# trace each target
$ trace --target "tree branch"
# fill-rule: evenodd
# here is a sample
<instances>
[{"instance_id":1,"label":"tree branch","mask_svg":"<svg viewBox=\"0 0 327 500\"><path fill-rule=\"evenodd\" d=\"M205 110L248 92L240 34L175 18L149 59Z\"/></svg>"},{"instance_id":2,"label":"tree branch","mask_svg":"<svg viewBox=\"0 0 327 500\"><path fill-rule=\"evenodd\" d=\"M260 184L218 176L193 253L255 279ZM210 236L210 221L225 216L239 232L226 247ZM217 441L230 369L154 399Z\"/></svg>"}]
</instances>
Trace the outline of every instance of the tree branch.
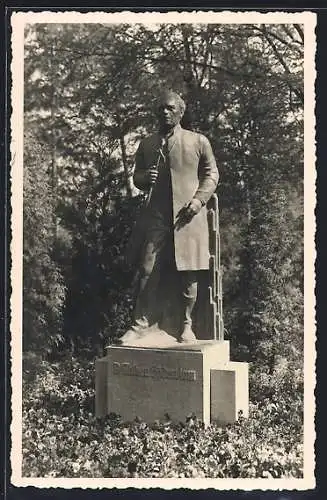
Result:
<instances>
[{"instance_id":1,"label":"tree branch","mask_svg":"<svg viewBox=\"0 0 327 500\"><path fill-rule=\"evenodd\" d=\"M291 73L287 65L274 44L264 26L263 31L263 33L265 37L272 49L277 59L283 68L286 74L290 75ZM295 87L288 81L289 86L294 92L301 101L302 105L304 102L304 95L302 91L298 88Z\"/></svg>"},{"instance_id":2,"label":"tree branch","mask_svg":"<svg viewBox=\"0 0 327 500\"><path fill-rule=\"evenodd\" d=\"M258 31L264 35L266 37L267 33L268 35L274 38L284 45L288 46L289 47L290 46L290 42L289 42L278 35L274 32L270 31L267 30L266 26L263 27L265 28L255 27L257 31ZM295 47L293 44L292 49L295 49L297 52L302 54L302 50L298 47ZM298 43L301 43L293 38L292 39L292 40Z\"/></svg>"},{"instance_id":3,"label":"tree branch","mask_svg":"<svg viewBox=\"0 0 327 500\"><path fill-rule=\"evenodd\" d=\"M298 33L303 43L304 43L304 33L300 25L298 24L294 24L294 27Z\"/></svg>"}]
</instances>

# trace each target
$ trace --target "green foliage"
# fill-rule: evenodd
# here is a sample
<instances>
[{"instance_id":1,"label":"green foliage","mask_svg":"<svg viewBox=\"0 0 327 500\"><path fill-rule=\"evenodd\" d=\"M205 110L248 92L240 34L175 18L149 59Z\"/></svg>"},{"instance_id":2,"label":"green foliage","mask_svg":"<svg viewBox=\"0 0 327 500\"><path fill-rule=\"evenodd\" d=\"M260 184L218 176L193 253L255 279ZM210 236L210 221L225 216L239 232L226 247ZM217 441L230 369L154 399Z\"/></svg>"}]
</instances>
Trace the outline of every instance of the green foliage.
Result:
<instances>
[{"instance_id":1,"label":"green foliage","mask_svg":"<svg viewBox=\"0 0 327 500\"><path fill-rule=\"evenodd\" d=\"M23 255L24 271L23 275L24 311L24 345L30 348L45 350L50 348L52 344L60 342L62 312L65 295L65 289L60 270L53 259L54 233L56 229L56 220L54 200L49 171L51 166L51 159L48 149L37 141L31 131L26 131L25 135L24 156L24 242Z\"/></svg>"},{"instance_id":2,"label":"green foliage","mask_svg":"<svg viewBox=\"0 0 327 500\"><path fill-rule=\"evenodd\" d=\"M303 307L302 284L303 275L302 226L302 213L292 213L291 206L291 193L287 193L284 187L270 187L266 194L260 188L260 198L252 206L252 214L249 223L244 229L244 247L242 253L242 259L243 267L241 272L238 302L239 339L243 338L250 349L252 360L258 356L265 363L273 362L275 354L283 355L293 361L295 352L300 356L303 349Z\"/></svg>"},{"instance_id":3,"label":"green foliage","mask_svg":"<svg viewBox=\"0 0 327 500\"><path fill-rule=\"evenodd\" d=\"M137 197L131 181L134 154L139 137L154 130L155 98L165 85L181 92L189 103L184 125L205 133L213 145L221 176L218 192L220 199L225 323L235 357L256 361L263 376L267 375L273 392L279 356L287 361L290 370L301 367L303 346L303 257L302 253L303 101L303 33L300 25L147 25L37 24L26 29L25 62L25 109L29 120L37 130L39 139L50 145L55 166L52 181L56 198L57 234L55 257L61 268L67 290L63 333L68 340L102 344L104 338L119 336L128 326L133 302L132 273L122 267L122 256L135 217L143 198ZM30 314L36 314L31 303Z\"/></svg>"},{"instance_id":4,"label":"green foliage","mask_svg":"<svg viewBox=\"0 0 327 500\"><path fill-rule=\"evenodd\" d=\"M106 189L108 193L107 203L104 202L104 197L93 191L94 186L88 184L89 196L76 205L71 206L65 213L65 220L73 239L73 252L70 271L66 310L65 319L65 330L71 341L76 341L80 344L102 342L122 335L130 322L133 305L133 289L131 285L133 278L133 271L126 266L124 256L125 248L129 238L133 223L140 207L140 198L124 199L114 194L115 190L113 183L117 180L116 175L106 179Z\"/></svg>"},{"instance_id":5,"label":"green foliage","mask_svg":"<svg viewBox=\"0 0 327 500\"><path fill-rule=\"evenodd\" d=\"M94 383L94 362L72 358L51 365L33 357L26 357L24 365L23 410L23 477L161 477L257 478L300 478L303 474L303 437L302 398L280 393L276 400L265 400L251 405L251 414L249 419L240 418L237 423L222 428L212 425L206 429L193 415L185 416L185 422L171 423L168 414L165 420L148 425L139 419L125 424L116 414L97 420L93 415Z\"/></svg>"}]
</instances>

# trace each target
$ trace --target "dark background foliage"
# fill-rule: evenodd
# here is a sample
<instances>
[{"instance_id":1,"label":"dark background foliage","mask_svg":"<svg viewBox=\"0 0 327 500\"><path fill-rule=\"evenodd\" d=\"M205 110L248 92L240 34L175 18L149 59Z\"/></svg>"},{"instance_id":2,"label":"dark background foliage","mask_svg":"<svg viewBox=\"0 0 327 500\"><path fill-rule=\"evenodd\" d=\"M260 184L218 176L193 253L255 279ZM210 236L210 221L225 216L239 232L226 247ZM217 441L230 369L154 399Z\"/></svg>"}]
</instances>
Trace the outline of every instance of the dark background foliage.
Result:
<instances>
[{"instance_id":1,"label":"dark background foliage","mask_svg":"<svg viewBox=\"0 0 327 500\"><path fill-rule=\"evenodd\" d=\"M188 103L184 126L206 133L213 146L221 176L218 192L220 205L224 276L224 308L226 331L236 358L253 361L267 380L291 366L301 372L303 344L303 31L301 25L157 25L152 29L145 25L35 24L26 28L25 66L24 303L24 347L50 351L61 342L65 349L91 345L101 347L107 339L121 335L129 322L133 304L132 271L122 267L122 257L132 226L143 201L132 182L133 158L140 137L155 129L154 100L163 87L170 87L182 94Z\"/></svg>"}]
</instances>

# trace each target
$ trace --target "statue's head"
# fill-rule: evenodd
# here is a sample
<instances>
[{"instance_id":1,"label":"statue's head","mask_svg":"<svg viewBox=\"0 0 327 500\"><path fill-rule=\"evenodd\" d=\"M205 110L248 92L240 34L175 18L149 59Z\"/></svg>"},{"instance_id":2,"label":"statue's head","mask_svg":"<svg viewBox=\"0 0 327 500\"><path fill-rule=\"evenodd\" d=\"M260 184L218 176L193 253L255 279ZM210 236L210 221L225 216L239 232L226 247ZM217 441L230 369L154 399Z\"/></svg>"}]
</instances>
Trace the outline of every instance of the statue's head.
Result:
<instances>
[{"instance_id":1,"label":"statue's head","mask_svg":"<svg viewBox=\"0 0 327 500\"><path fill-rule=\"evenodd\" d=\"M181 120L184 114L186 106L184 100L176 93L172 91L165 91L160 97L158 101L157 114L160 128L164 129L168 129L172 128L178 124Z\"/></svg>"}]
</instances>

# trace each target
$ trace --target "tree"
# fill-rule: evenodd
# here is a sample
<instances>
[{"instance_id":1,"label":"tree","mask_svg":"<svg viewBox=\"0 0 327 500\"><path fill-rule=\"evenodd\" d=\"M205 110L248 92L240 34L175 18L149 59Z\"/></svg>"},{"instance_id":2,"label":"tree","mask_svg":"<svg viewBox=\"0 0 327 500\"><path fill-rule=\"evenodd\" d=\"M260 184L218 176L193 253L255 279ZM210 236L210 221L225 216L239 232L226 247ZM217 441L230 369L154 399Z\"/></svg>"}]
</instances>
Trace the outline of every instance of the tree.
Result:
<instances>
[{"instance_id":1,"label":"tree","mask_svg":"<svg viewBox=\"0 0 327 500\"><path fill-rule=\"evenodd\" d=\"M23 338L24 348L45 351L62 340L61 322L65 295L65 288L60 271L53 258L54 240L54 232L56 224L50 173L51 165L51 155L48 149L36 140L31 130L26 125L24 141L24 220L23 263L24 267L23 278L23 302L24 314L23 318L24 334Z\"/></svg>"}]
</instances>

